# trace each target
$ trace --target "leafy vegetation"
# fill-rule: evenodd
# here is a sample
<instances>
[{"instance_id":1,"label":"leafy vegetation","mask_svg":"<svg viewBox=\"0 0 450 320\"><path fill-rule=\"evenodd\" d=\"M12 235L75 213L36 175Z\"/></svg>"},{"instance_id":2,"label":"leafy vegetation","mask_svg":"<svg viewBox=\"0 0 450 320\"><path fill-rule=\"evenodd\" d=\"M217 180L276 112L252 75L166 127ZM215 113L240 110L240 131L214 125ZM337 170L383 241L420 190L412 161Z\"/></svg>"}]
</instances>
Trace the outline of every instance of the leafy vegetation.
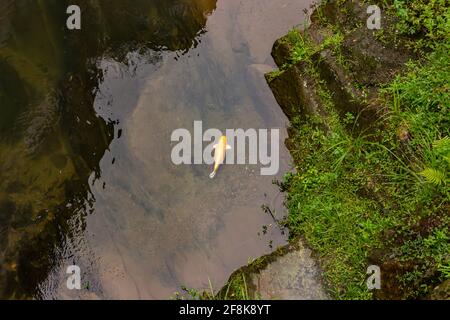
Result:
<instances>
[{"instance_id":1,"label":"leafy vegetation","mask_svg":"<svg viewBox=\"0 0 450 320\"><path fill-rule=\"evenodd\" d=\"M450 3L446 0L415 1L403 0L394 0L393 4L399 19L397 26L398 29L402 34L423 36L423 38L418 41L422 44L432 45L435 41L442 41L448 39L450 27Z\"/></svg>"},{"instance_id":2,"label":"leafy vegetation","mask_svg":"<svg viewBox=\"0 0 450 320\"><path fill-rule=\"evenodd\" d=\"M325 49L329 49L335 53L339 58L343 58L340 48L344 37L342 33L338 30L334 31L328 38L327 36L320 45L316 45L307 38L302 35L299 30L295 29L291 29L285 39L288 41L292 51L291 54L290 61L286 66L282 66L281 70L288 68L288 67L297 63L300 61L308 61L311 57L314 54Z\"/></svg>"},{"instance_id":3,"label":"leafy vegetation","mask_svg":"<svg viewBox=\"0 0 450 320\"><path fill-rule=\"evenodd\" d=\"M394 273L390 279L398 289L398 298L414 298L426 296L434 286L449 278L450 262L450 161L450 65L448 33L448 3L441 1L395 1L394 9L398 19L398 32L423 36L416 40L419 49L425 43L432 51L424 54L427 59L408 63L406 73L397 77L379 92L386 108L381 131L356 133L348 130L358 117L349 113L343 118L334 112L330 94L321 84L316 90L330 115L328 119L313 117L292 119L291 150L298 173L287 173L281 186L288 191L287 205L290 212L284 224L290 229L292 238L302 234L320 257L325 271L325 278L334 297L341 299L366 299L372 297L365 284L368 260L392 264ZM293 48L291 59L292 64L303 60L312 66L310 73L315 76L311 56L326 47L331 48L335 55L339 55L343 36L336 32L316 48L294 29L288 37ZM384 253L375 257L374 252Z\"/></svg>"},{"instance_id":4,"label":"leafy vegetation","mask_svg":"<svg viewBox=\"0 0 450 320\"><path fill-rule=\"evenodd\" d=\"M351 135L345 129L345 123L334 122L332 132L326 133L321 125L322 119L294 120L291 125L295 130L292 153L296 164L297 174L286 174L283 184L289 191L288 201L289 215L286 223L293 237L301 233L321 257L326 271L325 276L336 298L366 299L371 296L365 285L367 260L371 250L395 246L394 241L401 242L393 251L396 258L404 262L414 262L414 269L405 273L400 280L405 288L412 288L405 296L412 297L427 293L429 288L422 286L432 270L436 274L431 284L448 276L449 252L448 214L450 197L449 172L449 119L450 93L448 86L450 77L448 47L444 45L430 55L426 64L409 64L409 74L399 77L384 90L386 103L390 110L386 118L386 130L372 135ZM434 219L435 226L430 234L426 235L412 229L423 219ZM399 139L399 129L408 138L406 142ZM390 240L384 237L388 233L394 235ZM349 114L346 121L352 122L354 118Z\"/></svg>"},{"instance_id":5,"label":"leafy vegetation","mask_svg":"<svg viewBox=\"0 0 450 320\"><path fill-rule=\"evenodd\" d=\"M238 275L232 278L222 290L215 292L212 285L209 280L209 290L199 290L192 288L182 287L183 294L176 292L172 299L181 300L187 299L194 300L257 300L261 298L259 296L256 292L254 295L251 294L247 284L248 283L244 273L239 273Z\"/></svg>"}]
</instances>

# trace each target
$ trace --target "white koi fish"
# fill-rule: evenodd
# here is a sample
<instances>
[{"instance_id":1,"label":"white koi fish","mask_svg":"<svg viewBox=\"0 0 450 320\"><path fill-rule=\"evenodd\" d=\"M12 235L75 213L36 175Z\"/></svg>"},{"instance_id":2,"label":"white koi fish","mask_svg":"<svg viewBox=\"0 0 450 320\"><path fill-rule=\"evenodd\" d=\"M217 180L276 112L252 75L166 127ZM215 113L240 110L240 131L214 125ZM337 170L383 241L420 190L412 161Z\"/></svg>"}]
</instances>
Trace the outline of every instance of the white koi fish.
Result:
<instances>
[{"instance_id":1,"label":"white koi fish","mask_svg":"<svg viewBox=\"0 0 450 320\"><path fill-rule=\"evenodd\" d=\"M212 147L215 149L214 158L214 169L212 173L211 172L210 177L212 180L215 176L221 164L223 164L226 154L226 150L232 149L230 148L232 147L228 145L226 136L222 136L219 141L220 142Z\"/></svg>"}]
</instances>

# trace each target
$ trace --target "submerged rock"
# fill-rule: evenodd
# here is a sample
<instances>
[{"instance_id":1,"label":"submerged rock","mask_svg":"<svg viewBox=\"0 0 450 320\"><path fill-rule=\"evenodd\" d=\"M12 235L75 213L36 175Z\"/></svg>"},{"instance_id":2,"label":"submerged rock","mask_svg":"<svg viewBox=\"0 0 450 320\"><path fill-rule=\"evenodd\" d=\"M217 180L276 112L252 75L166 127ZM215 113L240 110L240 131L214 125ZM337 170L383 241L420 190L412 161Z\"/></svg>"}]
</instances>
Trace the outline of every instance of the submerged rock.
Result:
<instances>
[{"instance_id":1,"label":"submerged rock","mask_svg":"<svg viewBox=\"0 0 450 320\"><path fill-rule=\"evenodd\" d=\"M297 238L288 245L278 248L274 253L259 258L233 273L224 288L219 292L218 296L222 298L242 298L238 290L244 290L247 298L275 299L288 300L322 300L329 299L328 295L320 277L321 271L313 255L311 250L304 245L303 239Z\"/></svg>"},{"instance_id":2,"label":"submerged rock","mask_svg":"<svg viewBox=\"0 0 450 320\"><path fill-rule=\"evenodd\" d=\"M302 242L298 239L298 246L287 249L287 253L270 263L262 270L252 275L251 279L262 299L304 300L320 300L329 299L321 283L319 268L312 255L312 251L304 246Z\"/></svg>"}]
</instances>

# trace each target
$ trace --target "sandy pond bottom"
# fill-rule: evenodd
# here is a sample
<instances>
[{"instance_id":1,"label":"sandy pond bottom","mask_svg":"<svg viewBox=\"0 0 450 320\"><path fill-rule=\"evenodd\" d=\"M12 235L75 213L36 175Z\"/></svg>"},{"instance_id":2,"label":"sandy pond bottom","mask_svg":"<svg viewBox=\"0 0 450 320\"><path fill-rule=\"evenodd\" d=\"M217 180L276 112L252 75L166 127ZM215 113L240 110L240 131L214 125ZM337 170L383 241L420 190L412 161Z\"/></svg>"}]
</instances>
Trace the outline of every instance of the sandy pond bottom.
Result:
<instances>
[{"instance_id":1,"label":"sandy pond bottom","mask_svg":"<svg viewBox=\"0 0 450 320\"><path fill-rule=\"evenodd\" d=\"M130 53L128 66L106 58L98 62L105 74L97 96L96 109L100 116L119 120L116 130L117 136L101 163L101 179L92 179L93 207L82 226L74 219L73 236L58 250L59 261L46 282L42 284L41 290L45 298L120 299L167 299L183 285L198 288L208 288L209 279L215 289L219 289L235 269L285 243L287 239L274 224L273 219L260 208L264 203L277 211L278 216L283 214L282 195L271 182L289 169L290 157L284 146L286 120L265 82L263 74L274 67L270 52L274 41L294 26L303 23L304 9L310 7L311 1L287 0L221 0L209 18L204 33L199 36L199 45L183 54L175 52L155 53ZM208 178L211 167L206 165L174 166L170 159L171 148L170 135L174 129L185 128L192 130L194 120L202 120L204 128L217 128L223 130L229 128L281 128L280 155L280 175L276 176L259 176L259 166L236 165L223 167L214 181ZM83 288L77 292L66 289L66 267L74 262L81 267ZM263 226L268 226L267 234L263 234Z\"/></svg>"}]
</instances>

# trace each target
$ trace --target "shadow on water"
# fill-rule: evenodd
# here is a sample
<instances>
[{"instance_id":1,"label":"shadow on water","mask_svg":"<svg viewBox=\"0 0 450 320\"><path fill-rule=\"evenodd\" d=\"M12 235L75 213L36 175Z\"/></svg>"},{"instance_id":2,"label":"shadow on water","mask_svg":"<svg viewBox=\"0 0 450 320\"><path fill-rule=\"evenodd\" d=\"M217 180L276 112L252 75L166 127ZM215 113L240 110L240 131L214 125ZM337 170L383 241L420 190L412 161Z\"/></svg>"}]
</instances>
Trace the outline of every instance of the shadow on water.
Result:
<instances>
[{"instance_id":1,"label":"shadow on water","mask_svg":"<svg viewBox=\"0 0 450 320\"><path fill-rule=\"evenodd\" d=\"M209 180L209 166L174 166L171 161L170 135L177 127L192 130L194 120L202 120L204 129L263 128L281 128L281 139L286 137L285 118L264 80L264 74L274 66L270 53L273 42L299 21L311 1L285 0L114 0L69 1L82 7L82 31L65 30L67 0L0 0L0 298L167 298L182 285L199 288L208 286L208 277L218 289L233 270L285 242L285 237L261 208L262 203L271 206L279 215L283 214L282 197L271 181L289 169L290 158L286 148L280 147L280 174L274 177L259 175L259 166L223 166L216 180ZM82 271L83 290L69 291L65 285L66 269L69 264L79 265Z\"/></svg>"},{"instance_id":2,"label":"shadow on water","mask_svg":"<svg viewBox=\"0 0 450 320\"><path fill-rule=\"evenodd\" d=\"M90 184L101 176L100 162L114 137L115 119L100 118L93 106L104 75L97 62L99 57L110 57L111 61L127 64L129 52L150 52L148 63L155 63L161 59L160 51L177 51L186 52L197 45L199 35L203 32L208 15L216 8L215 0L190 1L186 0L123 0L119 1L97 0L87 1L43 0L0 0L0 298L23 298L38 297L37 288L54 266L58 248L75 239L76 228L84 230L86 215L91 212L95 201ZM82 31L70 31L65 30L66 9L69 4L79 4L82 9Z\"/></svg>"}]
</instances>

